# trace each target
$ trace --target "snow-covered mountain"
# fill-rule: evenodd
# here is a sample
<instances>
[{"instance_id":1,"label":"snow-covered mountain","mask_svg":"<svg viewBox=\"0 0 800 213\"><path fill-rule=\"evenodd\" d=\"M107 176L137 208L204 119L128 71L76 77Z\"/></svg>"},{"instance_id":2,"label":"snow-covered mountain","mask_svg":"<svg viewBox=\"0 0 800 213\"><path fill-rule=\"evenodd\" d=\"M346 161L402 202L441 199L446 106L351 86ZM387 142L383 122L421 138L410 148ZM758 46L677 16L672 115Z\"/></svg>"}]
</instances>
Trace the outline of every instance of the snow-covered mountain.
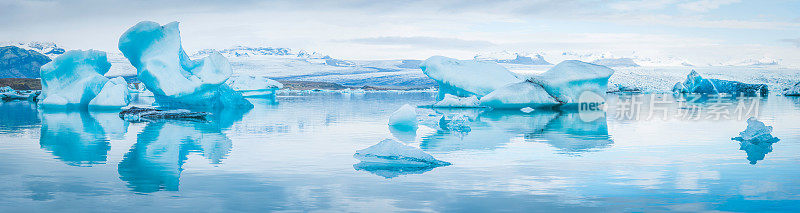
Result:
<instances>
[{"instance_id":1,"label":"snow-covered mountain","mask_svg":"<svg viewBox=\"0 0 800 213\"><path fill-rule=\"evenodd\" d=\"M512 53L508 51L502 51L500 52L496 52L480 54L474 56L474 60L485 61L493 61L499 63L515 64L530 65L550 65L552 64L545 60L541 54L537 53Z\"/></svg>"},{"instance_id":2,"label":"snow-covered mountain","mask_svg":"<svg viewBox=\"0 0 800 213\"><path fill-rule=\"evenodd\" d=\"M56 43L52 42L33 41L31 42L0 42L0 46L13 46L28 50L32 50L52 58L56 57L66 52L64 48L59 47Z\"/></svg>"}]
</instances>

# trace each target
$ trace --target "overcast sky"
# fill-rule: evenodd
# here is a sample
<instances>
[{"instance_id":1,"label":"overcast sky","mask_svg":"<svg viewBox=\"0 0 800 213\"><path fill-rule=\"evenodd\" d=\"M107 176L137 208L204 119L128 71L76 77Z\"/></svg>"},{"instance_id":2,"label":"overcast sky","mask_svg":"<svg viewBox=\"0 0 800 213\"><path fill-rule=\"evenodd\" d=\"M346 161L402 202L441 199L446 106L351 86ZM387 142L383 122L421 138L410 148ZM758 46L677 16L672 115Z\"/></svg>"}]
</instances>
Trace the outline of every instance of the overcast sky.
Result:
<instances>
[{"instance_id":1,"label":"overcast sky","mask_svg":"<svg viewBox=\"0 0 800 213\"><path fill-rule=\"evenodd\" d=\"M767 57L781 59L788 62L800 60L800 1L675 0L619 1L579 1L557 0L510 1L496 0L474 1L422 1L406 0L384 1L260 1L244 0L222 1L200 0L159 1L81 0L65 1L49 0L0 0L0 41L53 41L70 49L97 49L116 52L117 39L126 29L143 20L151 20L163 24L179 20L184 47L190 52L206 48L225 48L238 45L283 47L323 52L338 58L353 59L386 59L409 58L423 59L435 54L468 59L477 53L504 50L533 52L546 51L574 51L609 52L616 55L679 56L695 60L731 60Z\"/></svg>"}]
</instances>

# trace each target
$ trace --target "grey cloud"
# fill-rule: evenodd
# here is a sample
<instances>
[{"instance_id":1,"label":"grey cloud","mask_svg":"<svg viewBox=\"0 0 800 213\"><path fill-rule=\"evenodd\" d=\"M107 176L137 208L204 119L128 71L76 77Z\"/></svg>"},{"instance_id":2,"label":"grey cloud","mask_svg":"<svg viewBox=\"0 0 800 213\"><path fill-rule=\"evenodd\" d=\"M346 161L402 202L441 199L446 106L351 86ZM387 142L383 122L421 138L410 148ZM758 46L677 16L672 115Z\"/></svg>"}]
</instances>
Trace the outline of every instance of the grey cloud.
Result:
<instances>
[{"instance_id":1,"label":"grey cloud","mask_svg":"<svg viewBox=\"0 0 800 213\"><path fill-rule=\"evenodd\" d=\"M465 49L489 47L495 45L492 43L487 41L475 40L467 40L452 38L422 37L424 36L408 37L397 37L391 36L389 37L383 37L361 38L349 40L349 42L362 44L375 45L401 45L415 47L429 47L453 49Z\"/></svg>"},{"instance_id":2,"label":"grey cloud","mask_svg":"<svg viewBox=\"0 0 800 213\"><path fill-rule=\"evenodd\" d=\"M783 42L787 42L795 45L796 47L800 47L800 38L796 38L794 39L782 39L779 41Z\"/></svg>"}]
</instances>

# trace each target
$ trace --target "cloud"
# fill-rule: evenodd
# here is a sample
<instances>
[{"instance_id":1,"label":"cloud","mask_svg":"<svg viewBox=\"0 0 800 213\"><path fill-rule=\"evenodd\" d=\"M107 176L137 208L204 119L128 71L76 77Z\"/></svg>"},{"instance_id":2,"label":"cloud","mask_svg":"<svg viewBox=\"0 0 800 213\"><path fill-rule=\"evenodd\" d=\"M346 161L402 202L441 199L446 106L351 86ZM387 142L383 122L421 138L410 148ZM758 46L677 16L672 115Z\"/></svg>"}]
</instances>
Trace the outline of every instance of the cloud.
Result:
<instances>
[{"instance_id":1,"label":"cloud","mask_svg":"<svg viewBox=\"0 0 800 213\"><path fill-rule=\"evenodd\" d=\"M495 45L492 43L487 41L475 40L466 40L454 38L444 38L420 36L408 37L402 37L390 36L388 37L383 37L361 38L348 40L349 42L362 44L375 45L398 45L414 47L442 48L455 49L471 49L488 47Z\"/></svg>"},{"instance_id":2,"label":"cloud","mask_svg":"<svg viewBox=\"0 0 800 213\"><path fill-rule=\"evenodd\" d=\"M724 5L726 5L740 2L742 0L701 0L697 1L680 4L677 6L683 9L699 12L706 12L711 10L716 9Z\"/></svg>"},{"instance_id":3,"label":"cloud","mask_svg":"<svg viewBox=\"0 0 800 213\"><path fill-rule=\"evenodd\" d=\"M796 47L800 47L800 38L797 38L793 39L782 39L778 41L791 43L794 44Z\"/></svg>"}]
</instances>

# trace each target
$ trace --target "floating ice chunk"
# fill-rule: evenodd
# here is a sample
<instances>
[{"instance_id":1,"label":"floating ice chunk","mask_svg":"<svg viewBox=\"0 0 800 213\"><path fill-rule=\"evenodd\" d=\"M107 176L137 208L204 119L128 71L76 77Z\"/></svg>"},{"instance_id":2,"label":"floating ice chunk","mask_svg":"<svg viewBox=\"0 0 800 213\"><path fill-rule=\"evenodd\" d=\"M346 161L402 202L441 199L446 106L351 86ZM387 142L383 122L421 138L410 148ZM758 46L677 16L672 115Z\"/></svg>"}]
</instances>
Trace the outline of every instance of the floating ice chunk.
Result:
<instances>
[{"instance_id":1,"label":"floating ice chunk","mask_svg":"<svg viewBox=\"0 0 800 213\"><path fill-rule=\"evenodd\" d=\"M560 103L577 103L580 96L585 92L591 92L599 95L606 94L607 88L608 80L615 71L604 66L573 60L567 60L558 64L546 72L540 75L531 77L527 81L542 86L547 93Z\"/></svg>"},{"instance_id":2,"label":"floating ice chunk","mask_svg":"<svg viewBox=\"0 0 800 213\"><path fill-rule=\"evenodd\" d=\"M365 162L388 165L405 166L443 166L450 165L450 163L435 159L434 157L418 148L409 146L392 139L385 139L377 144L369 147L365 149L359 150L354 154L354 158Z\"/></svg>"},{"instance_id":3,"label":"floating ice chunk","mask_svg":"<svg viewBox=\"0 0 800 213\"><path fill-rule=\"evenodd\" d=\"M0 100L4 101L25 100L32 101L36 101L37 97L41 94L41 91L14 91L13 89L9 88L7 89L11 89L10 91L2 92L0 92Z\"/></svg>"},{"instance_id":4,"label":"floating ice chunk","mask_svg":"<svg viewBox=\"0 0 800 213\"><path fill-rule=\"evenodd\" d=\"M793 86L789 88L784 91L783 95L788 96L800 96L800 83L798 83Z\"/></svg>"},{"instance_id":5,"label":"floating ice chunk","mask_svg":"<svg viewBox=\"0 0 800 213\"><path fill-rule=\"evenodd\" d=\"M16 91L14 89L8 86L3 86L5 87L0 87L0 93L12 92Z\"/></svg>"},{"instance_id":6,"label":"floating ice chunk","mask_svg":"<svg viewBox=\"0 0 800 213\"><path fill-rule=\"evenodd\" d=\"M747 96L766 96L768 93L767 85L763 84L748 84L740 82L715 79L705 79L693 69L687 76L687 79L683 82L676 83L673 87L673 92L678 93L687 93L710 94L717 94L721 93L730 94L736 96L742 95Z\"/></svg>"},{"instance_id":7,"label":"floating ice chunk","mask_svg":"<svg viewBox=\"0 0 800 213\"><path fill-rule=\"evenodd\" d=\"M260 76L236 76L229 78L226 82L232 89L238 92L242 93L243 96L248 97L265 97L274 96L276 90L283 88L283 84L277 81L267 78Z\"/></svg>"},{"instance_id":8,"label":"floating ice chunk","mask_svg":"<svg viewBox=\"0 0 800 213\"><path fill-rule=\"evenodd\" d=\"M126 82L123 77L117 77L107 82L98 94L90 101L89 106L91 108L109 108L118 109L127 106L130 102L131 95Z\"/></svg>"},{"instance_id":9,"label":"floating ice chunk","mask_svg":"<svg viewBox=\"0 0 800 213\"><path fill-rule=\"evenodd\" d=\"M452 131L463 133L467 133L471 131L471 127L470 126L471 122L468 116L459 113L457 114L445 115L441 117L439 122L440 128Z\"/></svg>"},{"instance_id":10,"label":"floating ice chunk","mask_svg":"<svg viewBox=\"0 0 800 213\"><path fill-rule=\"evenodd\" d=\"M480 102L477 97L473 96L465 97L459 97L449 94L445 94L443 99L437 102L432 105L433 107L448 108L462 108L481 107Z\"/></svg>"},{"instance_id":11,"label":"floating ice chunk","mask_svg":"<svg viewBox=\"0 0 800 213\"><path fill-rule=\"evenodd\" d=\"M526 107L519 110L525 113L530 113L536 110L532 109L534 108L528 107Z\"/></svg>"},{"instance_id":12,"label":"floating ice chunk","mask_svg":"<svg viewBox=\"0 0 800 213\"><path fill-rule=\"evenodd\" d=\"M131 107L120 112L119 117L125 120L132 121L148 121L162 119L184 120L197 121L206 121L207 117L210 114L206 112L192 112L188 110L183 109L169 110L163 110L148 108Z\"/></svg>"},{"instance_id":13,"label":"floating ice chunk","mask_svg":"<svg viewBox=\"0 0 800 213\"><path fill-rule=\"evenodd\" d=\"M439 100L443 99L445 94L450 94L461 97L476 96L480 98L505 85L523 81L506 69L496 63L471 60L467 60L463 61L441 56L432 56L419 65L424 74L436 81L439 86Z\"/></svg>"},{"instance_id":14,"label":"floating ice chunk","mask_svg":"<svg viewBox=\"0 0 800 213\"><path fill-rule=\"evenodd\" d=\"M412 129L417 129L417 121L415 108L409 104L405 104L391 115L389 119L389 125L397 128Z\"/></svg>"},{"instance_id":15,"label":"floating ice chunk","mask_svg":"<svg viewBox=\"0 0 800 213\"><path fill-rule=\"evenodd\" d=\"M511 108L534 107L553 106L559 104L557 100L545 91L542 86L529 82L520 82L518 83L510 84L491 93L485 96L480 99L482 105L494 108Z\"/></svg>"},{"instance_id":16,"label":"floating ice chunk","mask_svg":"<svg viewBox=\"0 0 800 213\"><path fill-rule=\"evenodd\" d=\"M157 104L163 106L186 107L211 107L220 108L224 107L245 108L250 108L254 106L224 83L230 76L232 72L231 67L227 59L216 51L201 60L190 60L187 54L182 49L178 22L174 22L161 26L157 22L143 21L127 30L119 39L119 49L137 70L139 78L154 95Z\"/></svg>"},{"instance_id":17,"label":"floating ice chunk","mask_svg":"<svg viewBox=\"0 0 800 213\"><path fill-rule=\"evenodd\" d=\"M109 70L111 65L107 59L106 53L101 51L91 50L84 51L78 50L72 50L56 58L52 61L42 66L41 70L42 92L40 106L44 107L61 106L69 106L86 107L92 99L94 99L104 86L110 80L103 76Z\"/></svg>"},{"instance_id":18,"label":"floating ice chunk","mask_svg":"<svg viewBox=\"0 0 800 213\"><path fill-rule=\"evenodd\" d=\"M734 138L734 140L753 141L751 140L764 141L771 141L775 138L771 134L773 127L771 126L766 126L763 122L759 121L754 117L752 117L747 120L748 127L745 130L739 133L740 137Z\"/></svg>"}]
</instances>

